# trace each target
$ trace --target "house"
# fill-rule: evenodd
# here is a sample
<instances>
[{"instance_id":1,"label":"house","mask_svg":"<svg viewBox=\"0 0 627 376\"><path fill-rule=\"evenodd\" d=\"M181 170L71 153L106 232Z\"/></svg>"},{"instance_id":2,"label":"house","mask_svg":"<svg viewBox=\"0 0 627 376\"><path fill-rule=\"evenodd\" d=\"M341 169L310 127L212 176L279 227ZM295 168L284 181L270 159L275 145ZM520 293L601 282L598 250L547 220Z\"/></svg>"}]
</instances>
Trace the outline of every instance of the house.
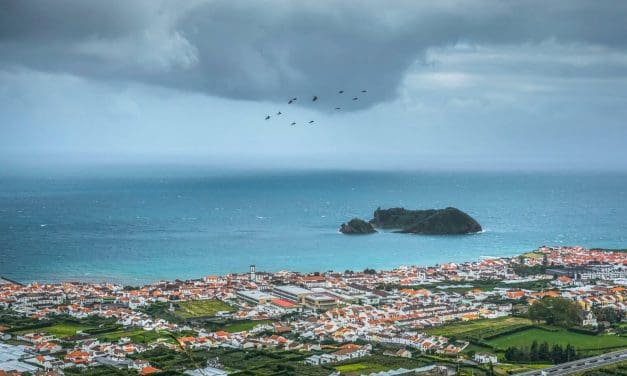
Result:
<instances>
[{"instance_id":1,"label":"house","mask_svg":"<svg viewBox=\"0 0 627 376\"><path fill-rule=\"evenodd\" d=\"M21 376L22 374L20 371L14 370L9 371L1 370L0 371L0 376Z\"/></svg>"},{"instance_id":2,"label":"house","mask_svg":"<svg viewBox=\"0 0 627 376\"><path fill-rule=\"evenodd\" d=\"M335 361L333 356L329 354L324 354L320 355L313 355L305 359L304 363L308 365L312 365L316 366L318 365L330 363Z\"/></svg>"},{"instance_id":3,"label":"house","mask_svg":"<svg viewBox=\"0 0 627 376\"><path fill-rule=\"evenodd\" d=\"M568 276L563 275L558 277L552 282L552 283L557 286L564 287L564 286L568 286L573 284L573 278L568 277Z\"/></svg>"},{"instance_id":4,"label":"house","mask_svg":"<svg viewBox=\"0 0 627 376\"><path fill-rule=\"evenodd\" d=\"M151 366L147 366L147 367L142 368L139 374L142 375L148 375L161 372L161 370L157 368Z\"/></svg>"},{"instance_id":5,"label":"house","mask_svg":"<svg viewBox=\"0 0 627 376\"><path fill-rule=\"evenodd\" d=\"M339 349L333 353L329 354L315 355L309 357L305 360L305 364L314 365L318 365L322 364L339 362L344 360L353 359L369 355L372 348L371 345L360 346L350 343L340 347Z\"/></svg>"},{"instance_id":6,"label":"house","mask_svg":"<svg viewBox=\"0 0 627 376\"><path fill-rule=\"evenodd\" d=\"M593 312L591 311L584 311L581 316L582 324L582 326L586 326L597 327L598 325L597 319Z\"/></svg>"},{"instance_id":7,"label":"house","mask_svg":"<svg viewBox=\"0 0 627 376\"><path fill-rule=\"evenodd\" d=\"M62 351L63 348L61 346L54 342L40 342L36 344L35 343L34 350L40 353L50 353L48 354L56 353Z\"/></svg>"},{"instance_id":8,"label":"house","mask_svg":"<svg viewBox=\"0 0 627 376\"><path fill-rule=\"evenodd\" d=\"M498 361L497 355L489 353L481 352L475 354L473 359L478 363L483 364L487 364L489 363L496 364Z\"/></svg>"},{"instance_id":9,"label":"house","mask_svg":"<svg viewBox=\"0 0 627 376\"><path fill-rule=\"evenodd\" d=\"M357 358L369 355L371 349L370 345L361 346L349 343L345 345L341 346L339 350L331 354L335 359L336 362L351 359Z\"/></svg>"},{"instance_id":10,"label":"house","mask_svg":"<svg viewBox=\"0 0 627 376\"><path fill-rule=\"evenodd\" d=\"M33 344L37 344L43 342L49 342L55 339L55 337L51 335L49 335L45 333L30 333L26 334L20 335L17 336L17 340L28 342Z\"/></svg>"},{"instance_id":11,"label":"house","mask_svg":"<svg viewBox=\"0 0 627 376\"><path fill-rule=\"evenodd\" d=\"M406 349L400 349L396 351L386 351L382 354L384 355L398 357L408 358L412 358L412 353Z\"/></svg>"}]
</instances>

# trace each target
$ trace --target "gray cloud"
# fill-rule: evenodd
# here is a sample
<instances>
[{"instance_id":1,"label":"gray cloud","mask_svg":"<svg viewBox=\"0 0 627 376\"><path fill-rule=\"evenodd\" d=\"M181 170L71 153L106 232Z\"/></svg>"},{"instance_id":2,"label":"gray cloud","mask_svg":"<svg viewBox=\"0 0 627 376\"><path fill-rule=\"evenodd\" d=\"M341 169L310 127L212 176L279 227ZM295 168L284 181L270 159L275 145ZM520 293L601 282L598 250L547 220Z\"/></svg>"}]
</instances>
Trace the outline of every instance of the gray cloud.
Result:
<instances>
[{"instance_id":1,"label":"gray cloud","mask_svg":"<svg viewBox=\"0 0 627 376\"><path fill-rule=\"evenodd\" d=\"M136 163L184 163L226 166L345 168L511 168L612 169L625 170L627 129L627 57L626 2L550 1L485 1L477 2L359 1L355 0L304 2L270 0L253 2L192 0L184 2L167 0L89 2L81 0L4 1L0 7L0 171L23 164L45 170L47 164ZM315 93L322 97L315 105L287 106L284 101L294 95L304 98ZM334 93L340 88L352 93L369 89L357 104ZM323 111L334 107L340 97L345 111ZM284 111L266 122L265 115Z\"/></svg>"},{"instance_id":2,"label":"gray cloud","mask_svg":"<svg viewBox=\"0 0 627 376\"><path fill-rule=\"evenodd\" d=\"M6 0L0 8L0 63L6 69L21 67L50 72L64 72L97 79L141 82L235 99L282 101L291 96L326 95L340 88L353 92L368 88L369 93L357 103L346 102L349 108L357 109L395 98L408 70L418 64L426 64L425 57L429 49L461 43L491 45L537 44L548 40L560 44L575 44L599 46L608 50L624 52L627 41L627 3L619 1L596 2L584 1L541 1L507 2L493 0L478 2L440 1L436 2L398 1L321 1L317 2L269 1L250 2L228 1L124 1L88 2L82 0L34 1Z\"/></svg>"}]
</instances>

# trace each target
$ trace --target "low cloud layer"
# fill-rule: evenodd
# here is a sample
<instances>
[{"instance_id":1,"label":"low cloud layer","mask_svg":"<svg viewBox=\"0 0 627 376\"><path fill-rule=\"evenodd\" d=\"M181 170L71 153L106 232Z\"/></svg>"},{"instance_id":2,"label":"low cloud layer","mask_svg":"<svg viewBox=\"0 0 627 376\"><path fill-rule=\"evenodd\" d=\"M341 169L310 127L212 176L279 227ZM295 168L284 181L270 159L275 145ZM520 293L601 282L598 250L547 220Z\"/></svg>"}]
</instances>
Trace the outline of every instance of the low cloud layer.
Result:
<instances>
[{"instance_id":1,"label":"low cloud layer","mask_svg":"<svg viewBox=\"0 0 627 376\"><path fill-rule=\"evenodd\" d=\"M625 169L627 129L627 1L553 1L362 1L354 0L303 2L270 0L250 2L213 0L117 0L94 2L78 0L6 0L0 8L0 164L47 161L168 162L302 167L399 168L552 168ZM294 105L285 104L293 96L300 97ZM314 103L309 99L315 94L321 98Z\"/></svg>"},{"instance_id":2,"label":"low cloud layer","mask_svg":"<svg viewBox=\"0 0 627 376\"><path fill-rule=\"evenodd\" d=\"M400 84L409 68L416 63L425 63L425 53L431 48L466 43L484 45L506 45L543 42L549 40L562 44L588 44L623 51L627 43L627 2L553 1L512 2L492 1L470 2L449 1L427 2L331 1L309 2L279 1L242 2L228 0L183 2L166 0L87 2L81 0L33 1L8 0L0 10L0 61L4 67L26 67L42 71L61 72L108 80L130 80L236 99L282 101L292 96L329 95L340 89L355 92L368 88L370 93L359 102L351 105L354 109L395 98Z\"/></svg>"}]
</instances>

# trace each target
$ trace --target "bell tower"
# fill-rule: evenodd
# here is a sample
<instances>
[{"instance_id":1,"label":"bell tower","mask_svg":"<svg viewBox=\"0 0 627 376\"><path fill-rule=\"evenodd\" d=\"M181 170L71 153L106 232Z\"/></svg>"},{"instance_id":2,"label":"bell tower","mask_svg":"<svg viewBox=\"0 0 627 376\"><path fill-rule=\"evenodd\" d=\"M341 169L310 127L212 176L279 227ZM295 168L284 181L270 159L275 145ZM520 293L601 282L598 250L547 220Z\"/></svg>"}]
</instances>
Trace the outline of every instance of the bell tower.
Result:
<instances>
[{"instance_id":1,"label":"bell tower","mask_svg":"<svg viewBox=\"0 0 627 376\"><path fill-rule=\"evenodd\" d=\"M256 281L256 267L253 263L253 265L250 265L249 277L249 281L254 282Z\"/></svg>"}]
</instances>

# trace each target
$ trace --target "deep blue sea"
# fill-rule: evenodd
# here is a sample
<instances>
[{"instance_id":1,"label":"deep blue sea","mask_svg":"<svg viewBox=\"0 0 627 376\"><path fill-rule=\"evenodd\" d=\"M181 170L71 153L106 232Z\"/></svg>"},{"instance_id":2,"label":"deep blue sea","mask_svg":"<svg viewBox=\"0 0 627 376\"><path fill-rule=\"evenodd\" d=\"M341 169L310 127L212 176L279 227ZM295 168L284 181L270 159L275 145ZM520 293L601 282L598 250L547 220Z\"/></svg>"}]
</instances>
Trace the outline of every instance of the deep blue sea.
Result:
<instances>
[{"instance_id":1,"label":"deep blue sea","mask_svg":"<svg viewBox=\"0 0 627 376\"><path fill-rule=\"evenodd\" d=\"M106 177L0 178L0 275L21 281L104 280L137 284L161 279L194 278L206 275L247 271L249 264L256 264L258 270L273 271L281 270L314 271L394 267L413 264L421 265L477 259L483 256L515 255L542 245L578 245L613 248L627 248L627 175L604 173L471 173L288 172L232 175L192 174L152 174L134 177L111 174ZM485 229L484 233L461 236L429 236L382 233L366 236L344 236L337 231L341 223L355 216L369 219L378 206L384 207L429 208L458 207L475 217Z\"/></svg>"}]
</instances>

